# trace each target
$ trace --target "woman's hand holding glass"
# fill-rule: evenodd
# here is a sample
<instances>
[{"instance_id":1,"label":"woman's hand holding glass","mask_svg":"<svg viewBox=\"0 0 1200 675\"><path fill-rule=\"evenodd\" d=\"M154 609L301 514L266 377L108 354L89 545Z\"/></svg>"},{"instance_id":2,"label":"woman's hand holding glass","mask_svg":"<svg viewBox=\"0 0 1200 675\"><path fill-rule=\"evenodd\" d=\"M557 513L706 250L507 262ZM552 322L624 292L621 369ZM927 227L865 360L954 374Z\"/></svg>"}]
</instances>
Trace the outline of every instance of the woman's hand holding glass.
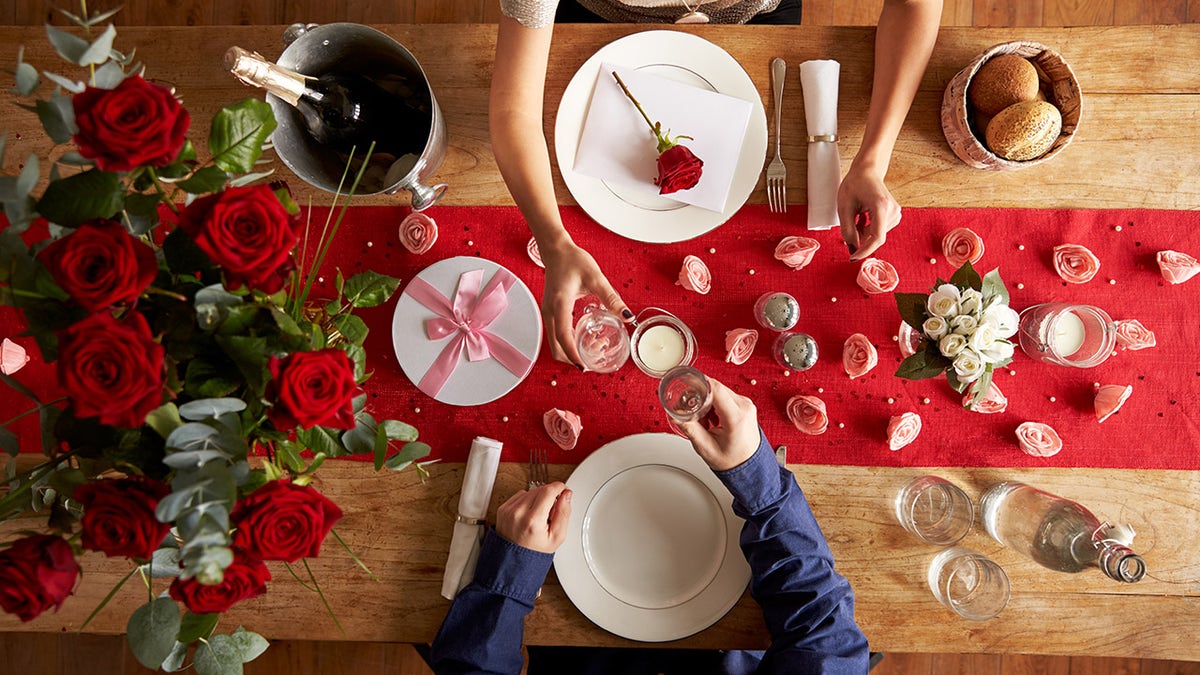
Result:
<instances>
[{"instance_id":1,"label":"woman's hand holding glass","mask_svg":"<svg viewBox=\"0 0 1200 675\"><path fill-rule=\"evenodd\" d=\"M629 322L634 316L609 282L590 253L569 241L560 247L541 249L540 253L546 269L545 284L542 298L541 311L551 354L556 360L572 363L578 367L583 368L574 337L573 309L576 301L585 296L594 296L611 311Z\"/></svg>"}]
</instances>

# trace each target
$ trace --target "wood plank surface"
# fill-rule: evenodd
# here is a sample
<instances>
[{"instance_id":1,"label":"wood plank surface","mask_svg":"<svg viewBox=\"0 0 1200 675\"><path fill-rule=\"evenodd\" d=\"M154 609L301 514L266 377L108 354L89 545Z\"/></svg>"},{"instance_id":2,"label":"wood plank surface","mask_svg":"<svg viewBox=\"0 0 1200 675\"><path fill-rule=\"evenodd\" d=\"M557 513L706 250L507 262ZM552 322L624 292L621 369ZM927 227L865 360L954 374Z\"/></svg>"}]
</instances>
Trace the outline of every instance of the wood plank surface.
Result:
<instances>
[{"instance_id":1,"label":"wood plank surface","mask_svg":"<svg viewBox=\"0 0 1200 675\"><path fill-rule=\"evenodd\" d=\"M944 28L899 141L887 180L897 198L905 206L1118 208L1131 206L1191 209L1200 207L1200 158L1200 69L1193 67L1200 26L1183 25L1121 28L1028 29L1018 35L1055 46L1072 64L1085 92L1084 115L1075 142L1053 161L1017 172L987 172L969 168L952 155L943 138L938 113L945 84L968 61L988 46L1015 37L1013 30ZM427 71L447 122L450 146L438 177L451 185L445 205L512 204L490 150L485 117L496 28L489 25L430 24L382 26L414 52ZM833 56L843 62L839 125L843 166L848 166L861 140L869 99L868 88L873 59L869 28L769 27L713 26L694 30L731 52L744 65L766 102L769 57L779 54L794 63L811 58ZM219 106L257 94L220 70L221 54L233 43L276 57L282 50L282 26L219 28L124 28L117 44L127 49L135 45L153 77L175 83L192 113L195 129L204 129ZM554 45L547 82L547 107L552 111L576 68L600 46L638 29L629 25L560 26ZM784 155L789 163L789 200L798 204L806 200L803 106L800 86L785 88ZM11 137L4 170L11 173L29 152L50 149L33 116L13 110L8 126L21 138ZM39 28L0 28L0 41L27 46L27 60L43 68L59 67ZM300 198L328 204L331 197L295 179L290 183ZM390 204L403 197L360 197L360 203ZM574 203L560 178L555 179L561 203ZM762 183L750 197L751 203L766 203ZM554 115L547 113L547 134L552 140ZM7 91L0 95L0 106L13 97ZM1118 53L1107 48L1115 43L1123 46ZM291 175L278 163L280 175Z\"/></svg>"},{"instance_id":2,"label":"wood plank surface","mask_svg":"<svg viewBox=\"0 0 1200 675\"><path fill-rule=\"evenodd\" d=\"M966 654L1040 653L1200 660L1200 643L1191 638L1200 620L1200 542L1193 526L1200 518L1200 475L1194 472L1063 469L929 469L963 487L974 498L995 482L1016 478L1082 502L1102 517L1131 523L1138 532L1136 548L1146 559L1150 575L1138 584L1118 584L1095 570L1073 575L1049 571L994 542L977 527L962 543L993 558L1006 569L1012 584L1012 602L998 618L982 624L961 620L935 602L925 583L925 570L938 548L921 544L894 522L890 504L896 489L923 469L793 465L842 571L857 591L856 618L876 651L941 652L949 645ZM227 625L247 625L273 639L352 640L378 642L429 642L449 605L438 593L464 464L432 465L432 475L423 485L414 474L374 474L368 465L334 461L322 468L317 486L346 510L337 531L382 581L373 583L337 547L327 547L312 567L347 633L340 635L315 595L300 588L281 566L272 566L274 578L266 595L228 612ZM593 626L570 602L552 573L526 627L527 644L637 646ZM12 616L0 616L0 631L74 631L128 568L125 562L85 555L85 572L75 596L58 612L24 625ZM765 648L766 633L757 604L746 594L727 616L704 632L674 644L702 648ZM126 617L146 598L145 589L130 583L93 621L88 632L107 634L123 633ZM493 497L493 507L523 487L526 471L520 464L503 463ZM33 522L18 520L0 526L0 540ZM573 467L555 464L551 476L565 480Z\"/></svg>"}]
</instances>

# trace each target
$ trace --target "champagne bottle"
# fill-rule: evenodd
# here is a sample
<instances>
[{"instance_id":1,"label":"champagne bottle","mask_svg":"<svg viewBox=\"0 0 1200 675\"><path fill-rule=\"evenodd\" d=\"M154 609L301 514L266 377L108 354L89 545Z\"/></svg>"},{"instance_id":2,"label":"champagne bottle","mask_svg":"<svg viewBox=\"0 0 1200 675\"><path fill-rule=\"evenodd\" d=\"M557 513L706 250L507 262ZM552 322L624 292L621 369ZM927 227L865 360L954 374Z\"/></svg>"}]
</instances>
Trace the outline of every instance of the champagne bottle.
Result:
<instances>
[{"instance_id":1,"label":"champagne bottle","mask_svg":"<svg viewBox=\"0 0 1200 675\"><path fill-rule=\"evenodd\" d=\"M351 73L328 73L314 78L282 67L267 60L260 55L236 46L228 49L225 55L225 66L243 83L264 89L296 108L307 130L314 140L340 153L349 153L352 147L356 147L356 154L362 156L373 140L376 144L375 152L399 157L408 153L419 155L422 151L416 142L425 140L404 120L410 106L363 75Z\"/></svg>"},{"instance_id":2,"label":"champagne bottle","mask_svg":"<svg viewBox=\"0 0 1200 675\"><path fill-rule=\"evenodd\" d=\"M1086 508L1075 502L1046 492L1022 483L1009 481L993 486L981 498L981 514L985 529L997 541L1018 550L1049 569L1065 572L1080 572L1097 565L1111 579L1130 583L1139 581L1146 572L1145 562L1114 534L1114 528L1102 522Z\"/></svg>"}]
</instances>

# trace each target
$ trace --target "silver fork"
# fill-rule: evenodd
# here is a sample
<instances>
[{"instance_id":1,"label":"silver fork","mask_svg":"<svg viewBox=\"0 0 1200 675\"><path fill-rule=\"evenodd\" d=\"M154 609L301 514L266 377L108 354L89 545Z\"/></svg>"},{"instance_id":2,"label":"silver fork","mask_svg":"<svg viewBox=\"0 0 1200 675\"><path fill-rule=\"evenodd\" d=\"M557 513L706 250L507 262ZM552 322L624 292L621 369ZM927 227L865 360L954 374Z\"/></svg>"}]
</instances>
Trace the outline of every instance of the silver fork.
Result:
<instances>
[{"instance_id":1,"label":"silver fork","mask_svg":"<svg viewBox=\"0 0 1200 675\"><path fill-rule=\"evenodd\" d=\"M786 213L787 208L786 193L786 169L780 154L781 124L781 107L786 67L785 60L777 57L771 60L771 77L774 101L775 125L775 157L768 166L766 172L766 182L768 202L770 211L776 213Z\"/></svg>"},{"instance_id":2,"label":"silver fork","mask_svg":"<svg viewBox=\"0 0 1200 675\"><path fill-rule=\"evenodd\" d=\"M529 468L529 480L526 488L530 490L543 486L550 482L549 478L547 454L546 449L534 449L530 451Z\"/></svg>"}]
</instances>

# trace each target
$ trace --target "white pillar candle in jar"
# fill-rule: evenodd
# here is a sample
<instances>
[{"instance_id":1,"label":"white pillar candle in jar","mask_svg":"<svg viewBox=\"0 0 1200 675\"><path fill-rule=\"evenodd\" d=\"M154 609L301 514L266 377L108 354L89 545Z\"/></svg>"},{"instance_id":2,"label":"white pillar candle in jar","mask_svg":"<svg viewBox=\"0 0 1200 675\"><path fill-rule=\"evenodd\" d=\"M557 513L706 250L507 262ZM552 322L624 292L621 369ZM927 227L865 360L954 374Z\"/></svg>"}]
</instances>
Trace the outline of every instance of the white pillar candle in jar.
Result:
<instances>
[{"instance_id":1,"label":"white pillar candle in jar","mask_svg":"<svg viewBox=\"0 0 1200 675\"><path fill-rule=\"evenodd\" d=\"M1056 317L1051 328L1052 338L1052 347L1057 356L1066 357L1075 354L1081 347L1085 338L1085 327L1081 318L1071 311L1066 311Z\"/></svg>"},{"instance_id":2,"label":"white pillar candle in jar","mask_svg":"<svg viewBox=\"0 0 1200 675\"><path fill-rule=\"evenodd\" d=\"M648 367L657 371L664 372L680 364L684 358L685 344L683 337L676 329L668 325L657 325L649 328L638 338L636 348L639 359Z\"/></svg>"}]
</instances>

